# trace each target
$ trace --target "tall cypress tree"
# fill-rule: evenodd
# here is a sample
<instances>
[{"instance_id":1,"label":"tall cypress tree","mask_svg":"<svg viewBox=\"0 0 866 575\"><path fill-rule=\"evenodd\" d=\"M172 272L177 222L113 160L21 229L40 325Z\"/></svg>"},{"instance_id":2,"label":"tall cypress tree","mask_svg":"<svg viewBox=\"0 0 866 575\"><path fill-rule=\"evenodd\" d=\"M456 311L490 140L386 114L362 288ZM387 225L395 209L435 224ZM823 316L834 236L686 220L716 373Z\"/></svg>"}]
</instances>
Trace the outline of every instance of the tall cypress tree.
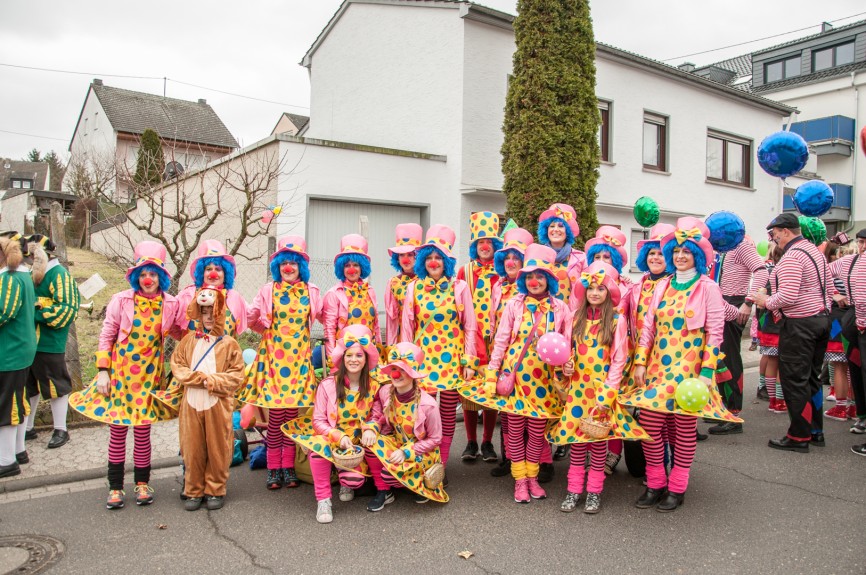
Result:
<instances>
[{"instance_id":1,"label":"tall cypress tree","mask_svg":"<svg viewBox=\"0 0 866 575\"><path fill-rule=\"evenodd\" d=\"M554 202L566 203L575 207L580 225L582 240L591 238L598 226L595 206L599 159L597 135L600 119L595 91L595 44L588 0L519 0L514 27L516 46L505 111L503 154L504 189L508 214L524 228L535 231L538 215Z\"/></svg>"},{"instance_id":2,"label":"tall cypress tree","mask_svg":"<svg viewBox=\"0 0 866 575\"><path fill-rule=\"evenodd\" d=\"M140 187L154 186L159 184L162 180L165 167L165 160L161 142L157 133L151 129L146 129L142 134L140 141L140 147L137 155L136 170L133 178L133 182Z\"/></svg>"}]
</instances>

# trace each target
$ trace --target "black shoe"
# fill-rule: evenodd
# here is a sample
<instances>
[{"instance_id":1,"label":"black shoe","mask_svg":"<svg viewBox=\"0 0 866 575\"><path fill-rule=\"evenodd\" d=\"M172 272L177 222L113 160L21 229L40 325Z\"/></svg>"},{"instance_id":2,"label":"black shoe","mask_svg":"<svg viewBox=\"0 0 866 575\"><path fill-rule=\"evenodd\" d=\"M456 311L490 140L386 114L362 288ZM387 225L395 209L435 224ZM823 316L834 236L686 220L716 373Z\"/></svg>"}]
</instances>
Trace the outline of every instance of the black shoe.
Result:
<instances>
[{"instance_id":1,"label":"black shoe","mask_svg":"<svg viewBox=\"0 0 866 575\"><path fill-rule=\"evenodd\" d=\"M283 474L281 469L269 469L267 474L266 483L267 489L272 490L277 490L283 488Z\"/></svg>"},{"instance_id":2,"label":"black shoe","mask_svg":"<svg viewBox=\"0 0 866 575\"><path fill-rule=\"evenodd\" d=\"M770 439L768 443L769 448L792 451L804 453L809 453L809 441L795 441L786 436L778 440Z\"/></svg>"},{"instance_id":3,"label":"black shoe","mask_svg":"<svg viewBox=\"0 0 866 575\"><path fill-rule=\"evenodd\" d=\"M466 446L460 458L464 461L474 461L478 458L479 454L479 447L477 441L469 441Z\"/></svg>"},{"instance_id":4,"label":"black shoe","mask_svg":"<svg viewBox=\"0 0 866 575\"><path fill-rule=\"evenodd\" d=\"M644 492L635 503L635 506L640 509L645 509L650 508L656 505L666 492L666 488L652 489L647 487Z\"/></svg>"},{"instance_id":5,"label":"black shoe","mask_svg":"<svg viewBox=\"0 0 866 575\"><path fill-rule=\"evenodd\" d=\"M70 438L68 433L66 430L62 430L54 429L52 436L47 445L49 449L59 448L69 442Z\"/></svg>"},{"instance_id":6,"label":"black shoe","mask_svg":"<svg viewBox=\"0 0 866 575\"><path fill-rule=\"evenodd\" d=\"M743 432L743 426L741 423L726 422L713 426L708 429L708 433L712 435L721 435L738 434Z\"/></svg>"},{"instance_id":7,"label":"black shoe","mask_svg":"<svg viewBox=\"0 0 866 575\"><path fill-rule=\"evenodd\" d=\"M704 441L708 439L709 435L700 433L700 431L696 430L696 440L700 442L700 441Z\"/></svg>"},{"instance_id":8,"label":"black shoe","mask_svg":"<svg viewBox=\"0 0 866 575\"><path fill-rule=\"evenodd\" d=\"M660 500L656 508L657 511L663 513L675 511L678 507L682 505L684 501L684 493L676 493L668 491L665 496L665 497Z\"/></svg>"},{"instance_id":9,"label":"black shoe","mask_svg":"<svg viewBox=\"0 0 866 575\"><path fill-rule=\"evenodd\" d=\"M496 477L502 477L511 475L511 463L509 459L504 459L495 467L490 471L491 476Z\"/></svg>"},{"instance_id":10,"label":"black shoe","mask_svg":"<svg viewBox=\"0 0 866 575\"><path fill-rule=\"evenodd\" d=\"M760 387L757 391L756 398L759 400L765 401L769 401L769 395L766 387Z\"/></svg>"},{"instance_id":11,"label":"black shoe","mask_svg":"<svg viewBox=\"0 0 866 575\"><path fill-rule=\"evenodd\" d=\"M38 432L34 429L30 429L32 430L27 430L25 433L25 440L33 440L37 438L38 436Z\"/></svg>"},{"instance_id":12,"label":"black shoe","mask_svg":"<svg viewBox=\"0 0 866 575\"><path fill-rule=\"evenodd\" d=\"M395 498L393 492L390 490L379 490L367 506L367 510L371 512L377 512L382 510L386 505L394 502Z\"/></svg>"},{"instance_id":13,"label":"black shoe","mask_svg":"<svg viewBox=\"0 0 866 575\"><path fill-rule=\"evenodd\" d=\"M866 456L866 444L859 444L861 445L856 445L851 447L851 451L859 455Z\"/></svg>"},{"instance_id":14,"label":"black shoe","mask_svg":"<svg viewBox=\"0 0 866 575\"><path fill-rule=\"evenodd\" d=\"M554 467L552 463L540 463L538 477L538 483L547 483L553 480L554 474Z\"/></svg>"},{"instance_id":15,"label":"black shoe","mask_svg":"<svg viewBox=\"0 0 866 575\"><path fill-rule=\"evenodd\" d=\"M217 510L223 507L224 501L224 496L208 496L206 502L206 506L208 510Z\"/></svg>"},{"instance_id":16,"label":"black shoe","mask_svg":"<svg viewBox=\"0 0 866 575\"><path fill-rule=\"evenodd\" d=\"M557 446L553 454L553 460L558 461L566 458L568 454L568 447L563 445L559 445L561 446Z\"/></svg>"},{"instance_id":17,"label":"black shoe","mask_svg":"<svg viewBox=\"0 0 866 575\"><path fill-rule=\"evenodd\" d=\"M494 447L492 442L482 442L481 447L481 457L484 462L493 463L497 462L498 458Z\"/></svg>"},{"instance_id":18,"label":"black shoe","mask_svg":"<svg viewBox=\"0 0 866 575\"><path fill-rule=\"evenodd\" d=\"M826 446L825 437L823 432L817 432L811 434L810 444L815 446L822 447Z\"/></svg>"},{"instance_id":19,"label":"black shoe","mask_svg":"<svg viewBox=\"0 0 866 575\"><path fill-rule=\"evenodd\" d=\"M9 465L0 466L0 478L5 477L9 477L19 475L21 472L20 467L17 461Z\"/></svg>"},{"instance_id":20,"label":"black shoe","mask_svg":"<svg viewBox=\"0 0 866 575\"><path fill-rule=\"evenodd\" d=\"M191 497L186 499L184 506L185 510L190 511L196 511L201 507L203 499L202 497Z\"/></svg>"},{"instance_id":21,"label":"black shoe","mask_svg":"<svg viewBox=\"0 0 866 575\"><path fill-rule=\"evenodd\" d=\"M300 486L300 481L298 477L294 468L284 468L282 471L282 479L283 483L286 488L296 488Z\"/></svg>"},{"instance_id":22,"label":"black shoe","mask_svg":"<svg viewBox=\"0 0 866 575\"><path fill-rule=\"evenodd\" d=\"M30 462L29 457L29 456L26 450L16 454L16 460L19 465L22 464L26 464Z\"/></svg>"},{"instance_id":23,"label":"black shoe","mask_svg":"<svg viewBox=\"0 0 866 575\"><path fill-rule=\"evenodd\" d=\"M429 502L428 498L422 495L417 493L413 493L413 499L416 504L425 504Z\"/></svg>"}]
</instances>

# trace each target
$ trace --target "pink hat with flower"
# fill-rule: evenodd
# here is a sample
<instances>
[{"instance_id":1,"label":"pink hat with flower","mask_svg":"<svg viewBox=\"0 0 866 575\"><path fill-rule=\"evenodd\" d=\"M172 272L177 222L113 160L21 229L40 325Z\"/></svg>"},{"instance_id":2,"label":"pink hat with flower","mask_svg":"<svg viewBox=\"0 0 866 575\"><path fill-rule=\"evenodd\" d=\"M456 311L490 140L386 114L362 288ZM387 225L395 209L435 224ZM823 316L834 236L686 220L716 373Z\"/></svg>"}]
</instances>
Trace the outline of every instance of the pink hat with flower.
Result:
<instances>
[{"instance_id":1,"label":"pink hat with flower","mask_svg":"<svg viewBox=\"0 0 866 575\"><path fill-rule=\"evenodd\" d=\"M407 342L400 342L390 347L387 358L388 363L381 370L387 373L388 368L398 368L404 372L412 379L419 379L426 376L423 370L424 353L422 349L413 343Z\"/></svg>"},{"instance_id":2,"label":"pink hat with flower","mask_svg":"<svg viewBox=\"0 0 866 575\"><path fill-rule=\"evenodd\" d=\"M374 337L372 333L368 327L360 324L355 324L346 327L338 334L335 343L335 347L331 358L334 366L337 367L341 364L345 353L348 349L356 345L361 346L367 357L367 365L369 370L373 370L378 365L379 359L379 355Z\"/></svg>"},{"instance_id":3,"label":"pink hat with flower","mask_svg":"<svg viewBox=\"0 0 866 575\"><path fill-rule=\"evenodd\" d=\"M677 221L674 231L668 234L660 241L663 248L669 241L676 241L678 245L682 245L687 241L691 241L698 245L703 252L708 266L714 261L714 251L709 240L710 236L710 230L703 221L693 217L681 217Z\"/></svg>"},{"instance_id":4,"label":"pink hat with flower","mask_svg":"<svg viewBox=\"0 0 866 575\"><path fill-rule=\"evenodd\" d=\"M396 246L388 249L389 255L400 254L405 254L414 252L421 244L423 240L423 228L419 225L415 223L405 223L397 225L395 230L396 242Z\"/></svg>"},{"instance_id":5,"label":"pink hat with flower","mask_svg":"<svg viewBox=\"0 0 866 575\"><path fill-rule=\"evenodd\" d=\"M615 249L621 257L623 265L628 264L628 253L626 248L627 242L625 234L619 229L612 226L607 225L599 227L594 238L589 240L584 247L587 254L591 248L596 245L605 245Z\"/></svg>"},{"instance_id":6,"label":"pink hat with flower","mask_svg":"<svg viewBox=\"0 0 866 575\"><path fill-rule=\"evenodd\" d=\"M196 258L192 260L189 270L190 276L194 278L196 265L200 259L214 257L219 257L224 259L234 268L236 267L235 260L232 256L228 254L224 246L219 240L209 239L203 241L198 247Z\"/></svg>"},{"instance_id":7,"label":"pink hat with flower","mask_svg":"<svg viewBox=\"0 0 866 575\"><path fill-rule=\"evenodd\" d=\"M352 254L361 255L369 260L368 249L368 242L361 234L346 234L341 239L341 248L339 253L335 256L334 261L336 263L337 258L343 255Z\"/></svg>"},{"instance_id":8,"label":"pink hat with flower","mask_svg":"<svg viewBox=\"0 0 866 575\"><path fill-rule=\"evenodd\" d=\"M427 233L426 242L421 246L432 246L438 248L447 258L453 258L452 252L456 237L455 232L448 226L440 224L435 224L428 229Z\"/></svg>"},{"instance_id":9,"label":"pink hat with flower","mask_svg":"<svg viewBox=\"0 0 866 575\"><path fill-rule=\"evenodd\" d=\"M593 284L605 287L608 292L614 307L619 305L621 298L621 291L618 283L619 279L619 273L610 265L602 261L594 261L581 273L580 280L574 284L573 288L576 298L581 302L585 296L585 291Z\"/></svg>"},{"instance_id":10,"label":"pink hat with flower","mask_svg":"<svg viewBox=\"0 0 866 575\"><path fill-rule=\"evenodd\" d=\"M525 254L526 248L533 243L533 235L528 231L522 228L513 228L504 233L504 242L503 247L496 252L503 252L510 249L517 251L521 254Z\"/></svg>"},{"instance_id":11,"label":"pink hat with flower","mask_svg":"<svg viewBox=\"0 0 866 575\"><path fill-rule=\"evenodd\" d=\"M554 265L556 257L556 251L549 247L541 244L533 243L526 247L524 258L524 266L519 272L519 277L537 270L541 270L550 274L555 278L556 272Z\"/></svg>"},{"instance_id":12,"label":"pink hat with flower","mask_svg":"<svg viewBox=\"0 0 866 575\"><path fill-rule=\"evenodd\" d=\"M658 223L648 231L648 238L637 242L637 250L640 251L647 242L660 242L666 236L674 232L675 228L673 225L664 223Z\"/></svg>"},{"instance_id":13,"label":"pink hat with flower","mask_svg":"<svg viewBox=\"0 0 866 575\"><path fill-rule=\"evenodd\" d=\"M538 221L541 222L549 218L558 218L564 220L571 230L575 237L579 236L580 230L576 212L573 207L567 204L559 203L553 203L547 210L543 211L539 217Z\"/></svg>"},{"instance_id":14,"label":"pink hat with flower","mask_svg":"<svg viewBox=\"0 0 866 575\"><path fill-rule=\"evenodd\" d=\"M288 235L278 239L277 250L269 257L269 262L273 260L278 254L285 252L294 253L301 256L304 260L309 261L309 257L307 253L307 247L304 237L293 235Z\"/></svg>"},{"instance_id":15,"label":"pink hat with flower","mask_svg":"<svg viewBox=\"0 0 866 575\"><path fill-rule=\"evenodd\" d=\"M126 274L127 281L134 271L148 265L153 265L161 269L170 277L171 275L165 265L167 257L167 253L166 249L161 243L153 241L146 240L138 243L134 248L133 265L128 270Z\"/></svg>"}]
</instances>

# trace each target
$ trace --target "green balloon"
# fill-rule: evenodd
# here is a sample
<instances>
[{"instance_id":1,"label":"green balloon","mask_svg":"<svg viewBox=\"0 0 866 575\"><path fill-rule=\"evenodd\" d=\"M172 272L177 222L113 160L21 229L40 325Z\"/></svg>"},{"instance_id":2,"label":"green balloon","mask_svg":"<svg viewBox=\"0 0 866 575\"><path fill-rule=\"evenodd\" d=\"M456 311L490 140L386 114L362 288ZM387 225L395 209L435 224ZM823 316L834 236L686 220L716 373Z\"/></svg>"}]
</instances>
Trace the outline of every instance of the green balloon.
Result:
<instances>
[{"instance_id":1,"label":"green balloon","mask_svg":"<svg viewBox=\"0 0 866 575\"><path fill-rule=\"evenodd\" d=\"M659 207L655 200L649 197L645 196L638 199L634 206L633 213L638 224L645 228L651 227L658 223L660 215Z\"/></svg>"},{"instance_id":2,"label":"green balloon","mask_svg":"<svg viewBox=\"0 0 866 575\"><path fill-rule=\"evenodd\" d=\"M826 240L826 227L823 221L820 218L801 215L798 217L803 237L817 246Z\"/></svg>"},{"instance_id":3,"label":"green balloon","mask_svg":"<svg viewBox=\"0 0 866 575\"><path fill-rule=\"evenodd\" d=\"M688 378L680 382L677 386L675 394L675 399L677 404L682 410L693 413L699 412L705 406L710 402L710 393L707 387L701 380L694 378Z\"/></svg>"},{"instance_id":4,"label":"green balloon","mask_svg":"<svg viewBox=\"0 0 866 575\"><path fill-rule=\"evenodd\" d=\"M757 252L762 258L766 258L768 254L769 250L769 242L766 240L761 240L756 246Z\"/></svg>"}]
</instances>

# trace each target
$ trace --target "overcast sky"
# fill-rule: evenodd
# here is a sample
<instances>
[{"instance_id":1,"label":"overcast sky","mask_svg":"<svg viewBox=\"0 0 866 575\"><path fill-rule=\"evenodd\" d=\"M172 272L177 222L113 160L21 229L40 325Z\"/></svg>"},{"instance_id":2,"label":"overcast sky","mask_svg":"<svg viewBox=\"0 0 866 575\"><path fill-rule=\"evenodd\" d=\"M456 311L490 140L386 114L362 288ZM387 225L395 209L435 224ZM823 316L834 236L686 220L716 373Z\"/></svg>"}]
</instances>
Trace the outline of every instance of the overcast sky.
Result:
<instances>
[{"instance_id":1,"label":"overcast sky","mask_svg":"<svg viewBox=\"0 0 866 575\"><path fill-rule=\"evenodd\" d=\"M297 64L342 0L251 0L247 2L220 0L152 1L134 4L104 0L35 3L31 0L4 0L0 28L0 157L22 158L34 146L44 152L53 149L65 155L91 78L101 77L106 85L159 94L163 93L164 80L167 96L191 100L205 97L242 145L248 145L268 136L283 111L308 115L309 87L307 71ZM596 0L591 3L596 40L675 65L687 60L701 65L818 32L822 21L834 21L836 27L866 18L866 4L861 0L835 0L826 4L812 0L703 0ZM480 4L516 14L516 0L483 0ZM682 56L794 31L798 32L707 54ZM82 72L76 74L28 70L10 65ZM219 93L217 89L273 102L264 102ZM155 77L151 79L124 78L111 75Z\"/></svg>"}]
</instances>

